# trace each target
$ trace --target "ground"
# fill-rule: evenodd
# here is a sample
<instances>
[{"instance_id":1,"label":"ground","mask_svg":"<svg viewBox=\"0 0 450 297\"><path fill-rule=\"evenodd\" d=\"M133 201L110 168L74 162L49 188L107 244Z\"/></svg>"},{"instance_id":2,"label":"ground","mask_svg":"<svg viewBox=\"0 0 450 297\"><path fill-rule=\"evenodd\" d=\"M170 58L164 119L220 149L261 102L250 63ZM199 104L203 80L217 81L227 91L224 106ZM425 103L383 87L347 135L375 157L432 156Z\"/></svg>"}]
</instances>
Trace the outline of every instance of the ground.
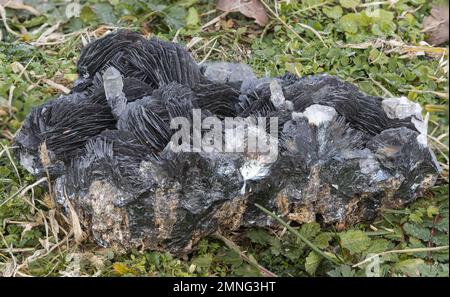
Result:
<instances>
[{"instance_id":1,"label":"ground","mask_svg":"<svg viewBox=\"0 0 450 297\"><path fill-rule=\"evenodd\" d=\"M349 0L265 0L261 2L270 19L264 28L238 12L225 14L215 9L215 1L195 0L170 1L142 0L79 1L0 0L0 275L67 276L87 275L118 276L242 276L265 275L292 276L449 276L448 233L448 45L431 46L423 42L428 36L422 30L423 19L430 13L431 6L446 1L407 0L371 1ZM385 209L375 221L354 226L332 226L324 229L315 223L290 228L244 230L203 239L194 253L184 258L178 258L166 253L137 250L124 254L99 247L85 239L73 218L59 214L45 189L45 180L36 180L24 170L13 156L12 137L32 107L68 90L77 77L75 65L83 45L117 27L124 27L144 34L178 42L186 46L197 61L212 60L240 61L250 64L259 75L280 75L289 71L301 76L322 73L336 75L359 86L366 93L381 96L405 96L419 103L430 116L428 140L443 169L436 185L425 196L402 210ZM306 244L297 234L311 241L312 246ZM363 262L372 253L373 257Z\"/></svg>"}]
</instances>

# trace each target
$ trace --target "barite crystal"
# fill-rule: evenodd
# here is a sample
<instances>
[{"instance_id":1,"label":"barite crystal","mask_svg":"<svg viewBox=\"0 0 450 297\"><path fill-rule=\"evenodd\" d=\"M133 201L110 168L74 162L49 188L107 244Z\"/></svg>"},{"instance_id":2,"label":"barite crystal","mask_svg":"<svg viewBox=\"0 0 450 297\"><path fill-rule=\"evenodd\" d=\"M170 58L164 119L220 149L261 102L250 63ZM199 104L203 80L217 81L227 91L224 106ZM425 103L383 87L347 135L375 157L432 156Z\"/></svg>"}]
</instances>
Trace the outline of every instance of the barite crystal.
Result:
<instances>
[{"instance_id":1,"label":"barite crystal","mask_svg":"<svg viewBox=\"0 0 450 297\"><path fill-rule=\"evenodd\" d=\"M440 168L426 141L427 117L422 117L420 105L405 98L381 98L363 94L353 85L332 76L320 75L301 78L289 73L277 78L257 78L247 65L221 62L198 65L181 45L154 39L148 40L136 33L120 30L93 42L83 49L77 65L79 77L70 94L52 100L32 110L15 138L16 152L23 167L36 176L50 174L54 198L62 211L67 211L68 198L76 211L84 228L99 245L125 250L141 246L156 250L166 250L179 254L190 252L200 239L219 230L234 230L241 227L270 226L277 223L255 207L257 203L289 220L299 223L317 221L324 225L339 223L351 224L374 219L382 208L400 208L425 193L436 181ZM45 142L50 163L42 166L40 149Z\"/></svg>"}]
</instances>

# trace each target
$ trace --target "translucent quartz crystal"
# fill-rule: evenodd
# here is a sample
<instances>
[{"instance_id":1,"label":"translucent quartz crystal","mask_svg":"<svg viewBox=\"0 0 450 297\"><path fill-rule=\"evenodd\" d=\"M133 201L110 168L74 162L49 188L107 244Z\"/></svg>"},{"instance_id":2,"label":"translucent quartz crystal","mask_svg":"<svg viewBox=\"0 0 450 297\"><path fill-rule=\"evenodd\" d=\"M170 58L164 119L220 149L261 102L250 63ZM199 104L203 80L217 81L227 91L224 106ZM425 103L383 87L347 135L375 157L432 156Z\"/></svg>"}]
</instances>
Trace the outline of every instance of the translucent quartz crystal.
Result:
<instances>
[{"instance_id":1,"label":"translucent quartz crystal","mask_svg":"<svg viewBox=\"0 0 450 297\"><path fill-rule=\"evenodd\" d=\"M273 80L270 82L271 100L275 108L279 110L285 108L285 99L282 88L278 82L277 80Z\"/></svg>"},{"instance_id":2,"label":"translucent quartz crystal","mask_svg":"<svg viewBox=\"0 0 450 297\"><path fill-rule=\"evenodd\" d=\"M296 122L301 121L302 118L304 118L304 114L300 112L295 112L295 111L291 113L292 119L292 120Z\"/></svg>"},{"instance_id":3,"label":"translucent quartz crystal","mask_svg":"<svg viewBox=\"0 0 450 297\"><path fill-rule=\"evenodd\" d=\"M428 129L429 113L427 113L424 120L417 119L414 117L411 118L411 121L420 134L417 136L417 140L419 144L420 144L424 147L427 147L428 144L427 139Z\"/></svg>"},{"instance_id":4,"label":"translucent quartz crystal","mask_svg":"<svg viewBox=\"0 0 450 297\"><path fill-rule=\"evenodd\" d=\"M405 97L400 97L398 98L387 98L382 101L382 106L388 117L394 119L404 119L408 117L413 116L419 119L423 119L421 114L422 110L420 104L413 102L409 100Z\"/></svg>"},{"instance_id":5,"label":"translucent quartz crystal","mask_svg":"<svg viewBox=\"0 0 450 297\"><path fill-rule=\"evenodd\" d=\"M294 109L294 105L292 101L286 100L285 105L286 110L291 111L295 110Z\"/></svg>"},{"instance_id":6,"label":"translucent quartz crystal","mask_svg":"<svg viewBox=\"0 0 450 297\"><path fill-rule=\"evenodd\" d=\"M117 119L126 108L127 100L123 91L123 80L121 74L115 67L111 66L103 73L103 81L105 94L108 103L112 110L112 114L113 113Z\"/></svg>"},{"instance_id":7,"label":"translucent quartz crystal","mask_svg":"<svg viewBox=\"0 0 450 297\"><path fill-rule=\"evenodd\" d=\"M114 98L116 98L122 95L123 95L123 82L121 74L115 67L111 66L103 73L103 79L105 94L108 101Z\"/></svg>"},{"instance_id":8,"label":"translucent quartz crystal","mask_svg":"<svg viewBox=\"0 0 450 297\"><path fill-rule=\"evenodd\" d=\"M425 147L427 146L427 138L428 122L429 114L426 115L425 119L423 119L422 114L422 108L419 103L413 102L405 97L400 97L398 98L387 98L382 101L382 106L388 117L392 119L403 119L411 117L411 121L414 125L418 132L420 133L417 137L418 143Z\"/></svg>"},{"instance_id":9,"label":"translucent quartz crystal","mask_svg":"<svg viewBox=\"0 0 450 297\"><path fill-rule=\"evenodd\" d=\"M220 62L207 62L200 65L203 70L204 74L208 79L219 82L226 82L243 81L249 79L257 79L251 67L245 64L236 63Z\"/></svg>"}]
</instances>

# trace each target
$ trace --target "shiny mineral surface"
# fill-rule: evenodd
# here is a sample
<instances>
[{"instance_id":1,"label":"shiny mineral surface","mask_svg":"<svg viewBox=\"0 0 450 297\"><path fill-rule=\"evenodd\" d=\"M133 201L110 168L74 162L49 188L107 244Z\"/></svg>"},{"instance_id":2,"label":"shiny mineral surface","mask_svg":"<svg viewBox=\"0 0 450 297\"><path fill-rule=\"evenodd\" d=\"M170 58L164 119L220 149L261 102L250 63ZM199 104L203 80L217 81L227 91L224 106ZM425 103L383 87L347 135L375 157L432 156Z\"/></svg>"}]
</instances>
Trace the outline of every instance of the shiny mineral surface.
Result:
<instances>
[{"instance_id":1,"label":"shiny mineral surface","mask_svg":"<svg viewBox=\"0 0 450 297\"><path fill-rule=\"evenodd\" d=\"M117 31L83 48L78 65L79 78L69 95L59 97L32 110L15 139L18 157L23 167L36 176L50 174L55 198L64 212L70 200L85 228L99 245L127 249L143 245L147 248L181 254L189 252L201 238L219 230L232 230L240 227L267 226L275 223L253 205L257 203L280 214L286 219L301 223L317 221L323 224L342 223L350 224L374 218L382 207L400 207L414 200L435 182L440 169L427 143L427 116L423 117L421 107L405 98L382 98L365 95L354 86L328 74L301 78L291 74L273 78L257 78L248 65L220 62L209 62L199 66L180 45L155 39L148 40L137 34L127 31ZM213 116L219 124L219 141L206 149L176 150L178 143L172 139L177 130L170 125L175 118L182 118L194 127L195 122ZM268 151L251 152L247 141L251 136L265 139ZM192 128L184 132L183 137L211 141L209 131ZM256 126L256 118L276 119L276 126ZM226 127L229 117L238 118L245 125ZM43 152L50 161L42 163ZM236 137L242 131L244 138Z\"/></svg>"}]
</instances>

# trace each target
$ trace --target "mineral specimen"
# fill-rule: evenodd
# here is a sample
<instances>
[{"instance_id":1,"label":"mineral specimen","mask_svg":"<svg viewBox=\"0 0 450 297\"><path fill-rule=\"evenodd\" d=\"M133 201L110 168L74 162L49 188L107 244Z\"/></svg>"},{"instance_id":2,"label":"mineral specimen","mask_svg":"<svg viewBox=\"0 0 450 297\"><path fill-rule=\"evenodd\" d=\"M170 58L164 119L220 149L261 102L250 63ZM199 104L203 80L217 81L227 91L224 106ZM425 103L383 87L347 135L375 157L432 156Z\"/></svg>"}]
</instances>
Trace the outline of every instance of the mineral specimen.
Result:
<instances>
[{"instance_id":1,"label":"mineral specimen","mask_svg":"<svg viewBox=\"0 0 450 297\"><path fill-rule=\"evenodd\" d=\"M253 204L259 204L282 215L285 219L298 222L318 221L323 224L352 223L373 219L383 207L400 207L414 200L433 184L440 170L433 153L427 145L426 130L427 118L423 119L420 105L403 98L384 99L363 94L355 86L328 75L301 77L290 74L274 78L257 78L248 66L221 62L198 65L180 45L155 39L148 40L138 34L127 31L118 31L93 42L83 49L78 64L79 77L70 94L52 100L32 110L15 138L18 156L22 165L37 177L49 173L53 189L52 193L63 211L72 204L84 227L98 244L123 249L140 246L182 254L190 251L198 240L218 230L231 230L244 226L265 226L276 224ZM43 163L40 157L44 152L50 161Z\"/></svg>"}]
</instances>

